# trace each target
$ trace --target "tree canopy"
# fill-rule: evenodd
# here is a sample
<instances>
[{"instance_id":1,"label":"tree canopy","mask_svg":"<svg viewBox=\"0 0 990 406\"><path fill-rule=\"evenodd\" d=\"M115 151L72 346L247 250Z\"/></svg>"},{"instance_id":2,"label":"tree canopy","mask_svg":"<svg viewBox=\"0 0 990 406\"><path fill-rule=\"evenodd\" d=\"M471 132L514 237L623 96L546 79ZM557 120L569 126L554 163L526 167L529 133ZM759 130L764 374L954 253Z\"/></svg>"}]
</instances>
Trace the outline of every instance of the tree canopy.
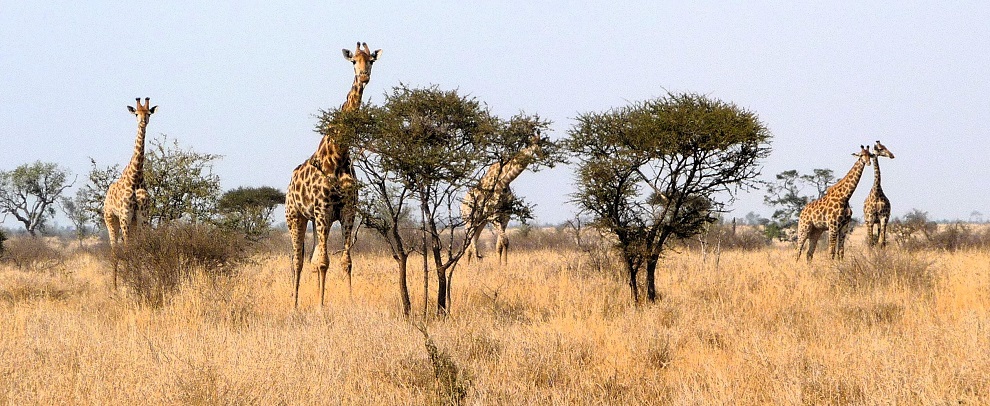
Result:
<instances>
[{"instance_id":1,"label":"tree canopy","mask_svg":"<svg viewBox=\"0 0 990 406\"><path fill-rule=\"evenodd\" d=\"M57 164L37 161L30 164L24 164L11 171L0 171L0 213L12 215L17 221L21 222L30 235L36 236L38 232L43 230L48 221L55 216L55 205L59 200L63 191L74 183L67 180L71 173L68 169L60 168Z\"/></svg>"},{"instance_id":2,"label":"tree canopy","mask_svg":"<svg viewBox=\"0 0 990 406\"><path fill-rule=\"evenodd\" d=\"M641 267L646 269L647 299L656 300L655 267L665 246L671 238L684 238L698 234L722 212L726 203L740 189L755 186L760 161L769 155L771 135L755 114L733 104L695 94L670 94L663 97L600 113L582 113L570 131L566 146L577 163L577 191L571 196L582 212L591 213L596 225L615 236L625 264L633 299L639 301L637 274Z\"/></svg>"}]
</instances>

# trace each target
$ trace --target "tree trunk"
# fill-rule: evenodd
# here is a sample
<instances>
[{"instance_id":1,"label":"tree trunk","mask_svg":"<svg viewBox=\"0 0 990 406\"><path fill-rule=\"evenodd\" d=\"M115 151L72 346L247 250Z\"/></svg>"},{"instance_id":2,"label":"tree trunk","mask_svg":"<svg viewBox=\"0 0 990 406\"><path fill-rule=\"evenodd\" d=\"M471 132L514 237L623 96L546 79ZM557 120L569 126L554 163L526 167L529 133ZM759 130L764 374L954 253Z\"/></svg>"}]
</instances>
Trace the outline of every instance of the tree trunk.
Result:
<instances>
[{"instance_id":1,"label":"tree trunk","mask_svg":"<svg viewBox=\"0 0 990 406\"><path fill-rule=\"evenodd\" d=\"M658 298L656 290L656 269L658 262L658 258L651 257L647 259L646 268L647 299L651 303L655 302Z\"/></svg>"},{"instance_id":2,"label":"tree trunk","mask_svg":"<svg viewBox=\"0 0 990 406\"><path fill-rule=\"evenodd\" d=\"M403 253L393 256L397 264L400 299L404 316L408 318L411 310L411 304L407 280L407 265L408 255Z\"/></svg>"},{"instance_id":3,"label":"tree trunk","mask_svg":"<svg viewBox=\"0 0 990 406\"><path fill-rule=\"evenodd\" d=\"M625 261L627 273L629 277L629 284L634 303L639 303L638 288L637 279L638 267L634 263L634 259L627 257Z\"/></svg>"}]
</instances>

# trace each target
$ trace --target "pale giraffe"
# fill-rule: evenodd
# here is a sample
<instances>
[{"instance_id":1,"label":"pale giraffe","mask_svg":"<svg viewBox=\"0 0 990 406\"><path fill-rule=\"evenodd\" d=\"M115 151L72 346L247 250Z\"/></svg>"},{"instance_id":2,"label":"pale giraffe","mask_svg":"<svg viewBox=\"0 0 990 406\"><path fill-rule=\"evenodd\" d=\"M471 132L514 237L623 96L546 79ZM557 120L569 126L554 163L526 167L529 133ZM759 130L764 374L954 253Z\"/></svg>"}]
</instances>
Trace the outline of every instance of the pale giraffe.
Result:
<instances>
[{"instance_id":1,"label":"pale giraffe","mask_svg":"<svg viewBox=\"0 0 990 406\"><path fill-rule=\"evenodd\" d=\"M876 246L878 243L881 248L886 246L886 230L891 212L891 208L889 200L885 195L881 186L881 172L878 158L882 156L887 158L894 159L894 154L877 140L873 148L874 156L872 160L874 168L874 180L873 187L864 203L864 222L868 229L868 235L867 242L869 246Z\"/></svg>"},{"instance_id":2,"label":"pale giraffe","mask_svg":"<svg viewBox=\"0 0 990 406\"><path fill-rule=\"evenodd\" d=\"M512 207L519 201L509 186L542 151L541 145L544 141L540 136L540 131L536 130L527 145L506 162L492 164L483 176L478 185L470 189L462 202L461 213L466 225L466 229L474 231L465 254L469 261L474 257L480 260L482 257L478 249L478 242L487 224L491 223L495 228L497 237L495 248L501 263L507 263L508 247L508 240L506 229L510 219ZM480 214L475 212L481 210Z\"/></svg>"},{"instance_id":3,"label":"pale giraffe","mask_svg":"<svg viewBox=\"0 0 990 406\"><path fill-rule=\"evenodd\" d=\"M315 255L318 259L320 302L323 306L326 276L329 265L329 258L326 249L330 226L340 220L344 244L341 260L341 266L350 281L351 274L350 237L354 223L357 194L353 167L349 153L349 145L340 144L334 128L327 128L315 153L305 162L295 168L286 194L285 213L293 248L292 264L295 275L295 306L298 306L298 294L303 263L306 227L309 221L315 222L315 233L317 238ZM381 50L370 51L366 43L359 43L355 52L343 48L343 56L354 65L354 82L340 111L353 111L360 107L363 92L370 79L372 65L381 54Z\"/></svg>"},{"instance_id":4,"label":"pale giraffe","mask_svg":"<svg viewBox=\"0 0 990 406\"><path fill-rule=\"evenodd\" d=\"M139 231L147 221L149 200L145 186L143 169L145 157L145 144L146 128L151 115L155 112L157 106L150 106L150 98L146 98L142 106L140 98L136 98L137 107L128 106L128 110L136 116L138 128L132 158L122 172L120 178L111 184L106 193L103 208L103 215L106 227L108 231L113 267L113 287L117 289L117 260L120 248L118 237L122 240L123 245L129 244L134 233Z\"/></svg>"},{"instance_id":5,"label":"pale giraffe","mask_svg":"<svg viewBox=\"0 0 990 406\"><path fill-rule=\"evenodd\" d=\"M856 188L861 177L864 167L871 164L872 153L865 147L861 146L861 151L852 155L859 158L847 174L834 185L828 188L822 197L807 204L800 213L798 229L798 259L800 259L805 243L808 242L807 261L811 261L819 238L823 232L828 231L829 254L831 259L841 258L844 240L845 228L850 221L852 212L848 202Z\"/></svg>"}]
</instances>

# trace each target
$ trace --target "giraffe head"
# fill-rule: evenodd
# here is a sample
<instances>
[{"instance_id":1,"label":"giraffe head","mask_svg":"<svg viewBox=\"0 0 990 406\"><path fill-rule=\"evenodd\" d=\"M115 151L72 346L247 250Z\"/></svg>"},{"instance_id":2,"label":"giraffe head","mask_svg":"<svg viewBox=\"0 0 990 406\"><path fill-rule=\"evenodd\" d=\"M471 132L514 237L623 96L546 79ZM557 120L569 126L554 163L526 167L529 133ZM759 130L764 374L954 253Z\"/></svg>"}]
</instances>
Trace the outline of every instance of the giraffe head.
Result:
<instances>
[{"instance_id":1,"label":"giraffe head","mask_svg":"<svg viewBox=\"0 0 990 406\"><path fill-rule=\"evenodd\" d=\"M890 151L883 145L882 145L878 139L873 147L874 154L879 157L881 156L893 159L895 158L894 154Z\"/></svg>"},{"instance_id":2,"label":"giraffe head","mask_svg":"<svg viewBox=\"0 0 990 406\"><path fill-rule=\"evenodd\" d=\"M381 54L381 48L372 52L366 43L358 42L355 51L351 51L347 49L342 49L344 57L354 65L355 75L360 83L367 84L370 80L371 69L373 64Z\"/></svg>"},{"instance_id":3,"label":"giraffe head","mask_svg":"<svg viewBox=\"0 0 990 406\"><path fill-rule=\"evenodd\" d=\"M150 106L150 98L145 97L145 103L142 105L140 98L136 98L136 103L137 107L128 106L128 110L137 117L139 125L147 125L150 117L156 110L157 106Z\"/></svg>"},{"instance_id":4,"label":"giraffe head","mask_svg":"<svg viewBox=\"0 0 990 406\"><path fill-rule=\"evenodd\" d=\"M874 155L870 152L868 147L861 145L861 151L857 153L853 153L852 156L857 156L859 160L867 166L871 166L871 160Z\"/></svg>"}]
</instances>

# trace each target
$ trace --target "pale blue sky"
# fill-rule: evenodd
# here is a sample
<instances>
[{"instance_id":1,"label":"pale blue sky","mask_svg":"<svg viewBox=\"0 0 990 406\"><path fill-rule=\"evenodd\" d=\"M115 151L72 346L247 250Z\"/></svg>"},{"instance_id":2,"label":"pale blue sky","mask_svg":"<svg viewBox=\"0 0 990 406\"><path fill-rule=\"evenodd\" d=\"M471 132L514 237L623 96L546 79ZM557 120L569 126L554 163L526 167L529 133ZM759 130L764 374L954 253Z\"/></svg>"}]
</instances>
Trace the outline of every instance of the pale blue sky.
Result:
<instances>
[{"instance_id":1,"label":"pale blue sky","mask_svg":"<svg viewBox=\"0 0 990 406\"><path fill-rule=\"evenodd\" d=\"M880 139L898 158L882 161L884 187L897 217L916 207L939 219L967 219L975 209L990 217L990 144L990 3L830 2L826 4L745 2L546 2L337 3L259 2L28 2L1 0L0 13L0 170L37 160L57 162L85 179L91 156L103 165L124 164L130 157L136 124L126 108L137 97L150 97L159 107L148 128L151 135L164 133L199 152L225 155L215 168L226 188L269 185L285 190L293 168L315 150L319 136L312 132L317 110L342 104L354 73L339 51L361 41L383 50L364 99L380 103L386 90L402 82L416 87L434 84L475 96L505 118L521 110L554 120L552 137L563 138L578 113L603 110L666 94L667 90L698 92L754 110L774 134L771 157L764 163L763 179L788 169L832 168L840 177L852 166L858 146ZM555 223L571 218L576 208L566 203L574 186L569 167L521 175L514 189L536 205L537 221ZM762 191L741 195L731 215L740 217L753 210L768 217L772 209L762 204ZM857 218L874 177L867 172L851 202Z\"/></svg>"}]
</instances>

